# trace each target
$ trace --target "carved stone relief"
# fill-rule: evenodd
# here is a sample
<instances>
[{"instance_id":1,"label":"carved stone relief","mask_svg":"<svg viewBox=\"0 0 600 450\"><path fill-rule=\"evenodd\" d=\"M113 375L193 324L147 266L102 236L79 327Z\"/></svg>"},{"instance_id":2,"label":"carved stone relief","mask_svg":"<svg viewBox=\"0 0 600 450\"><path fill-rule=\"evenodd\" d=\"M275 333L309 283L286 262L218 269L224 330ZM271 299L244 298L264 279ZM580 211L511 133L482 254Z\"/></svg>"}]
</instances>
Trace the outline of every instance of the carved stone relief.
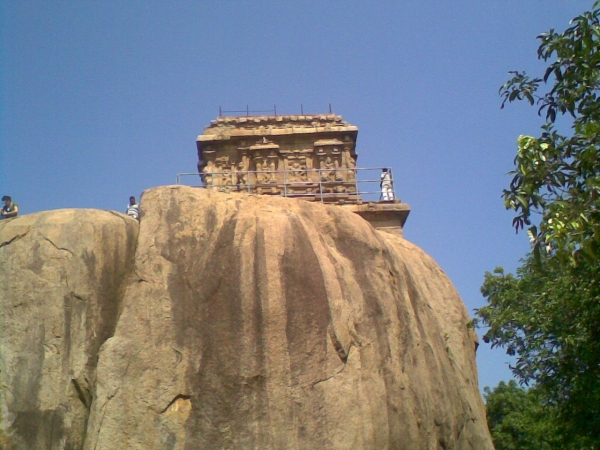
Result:
<instances>
[{"instance_id":1,"label":"carved stone relief","mask_svg":"<svg viewBox=\"0 0 600 450\"><path fill-rule=\"evenodd\" d=\"M241 159L237 163L235 174L235 183L238 190L247 190L249 183L248 173L249 169L249 160L248 156L245 152L241 154Z\"/></svg>"},{"instance_id":2,"label":"carved stone relief","mask_svg":"<svg viewBox=\"0 0 600 450\"><path fill-rule=\"evenodd\" d=\"M299 196L309 199L316 199L334 202L356 198L356 155L354 147L353 135L329 132L316 135L309 131L294 132L297 126L290 123L277 124L277 130L291 130L271 136L271 132L276 128L270 125L262 128L250 122L242 124L255 134L250 138L225 139L219 138L199 146L199 170L204 186L212 186L221 191L242 191L260 194ZM310 131L319 124L309 124L304 127ZM325 136L320 139L314 139L320 136Z\"/></svg>"}]
</instances>

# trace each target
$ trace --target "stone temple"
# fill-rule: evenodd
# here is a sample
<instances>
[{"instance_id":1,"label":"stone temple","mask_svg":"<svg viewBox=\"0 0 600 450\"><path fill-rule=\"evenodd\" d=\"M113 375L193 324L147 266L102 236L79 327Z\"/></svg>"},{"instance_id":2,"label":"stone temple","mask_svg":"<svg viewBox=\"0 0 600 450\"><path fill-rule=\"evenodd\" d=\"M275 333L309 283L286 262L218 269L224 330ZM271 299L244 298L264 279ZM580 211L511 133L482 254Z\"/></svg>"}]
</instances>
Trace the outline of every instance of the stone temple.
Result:
<instances>
[{"instance_id":1,"label":"stone temple","mask_svg":"<svg viewBox=\"0 0 600 450\"><path fill-rule=\"evenodd\" d=\"M401 202L394 193L381 198L380 177L381 169L362 169L357 166L358 155L356 148L358 128L343 120L341 116L333 114L313 115L225 116L212 121L197 138L198 170L204 187L224 192L247 192L252 194L286 196L339 205L361 215L375 227L400 234L410 210L409 206ZM390 184L393 193L393 178Z\"/></svg>"}]
</instances>

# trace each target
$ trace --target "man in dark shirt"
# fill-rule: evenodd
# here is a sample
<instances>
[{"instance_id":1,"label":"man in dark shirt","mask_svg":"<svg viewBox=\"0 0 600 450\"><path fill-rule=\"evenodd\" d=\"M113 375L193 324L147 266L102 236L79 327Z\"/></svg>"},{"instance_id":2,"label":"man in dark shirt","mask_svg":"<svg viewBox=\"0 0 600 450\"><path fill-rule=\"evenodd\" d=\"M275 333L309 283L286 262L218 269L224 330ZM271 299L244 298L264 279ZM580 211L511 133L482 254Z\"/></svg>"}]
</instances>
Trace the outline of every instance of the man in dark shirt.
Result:
<instances>
[{"instance_id":1,"label":"man in dark shirt","mask_svg":"<svg viewBox=\"0 0 600 450\"><path fill-rule=\"evenodd\" d=\"M10 196L2 196L2 202L4 202L4 205L0 211L0 219L6 219L16 217L18 213L19 209L17 204L13 202Z\"/></svg>"},{"instance_id":2,"label":"man in dark shirt","mask_svg":"<svg viewBox=\"0 0 600 450\"><path fill-rule=\"evenodd\" d=\"M136 201L135 197L131 196L129 204L127 205L126 212L127 215L136 219L139 220L139 206Z\"/></svg>"}]
</instances>

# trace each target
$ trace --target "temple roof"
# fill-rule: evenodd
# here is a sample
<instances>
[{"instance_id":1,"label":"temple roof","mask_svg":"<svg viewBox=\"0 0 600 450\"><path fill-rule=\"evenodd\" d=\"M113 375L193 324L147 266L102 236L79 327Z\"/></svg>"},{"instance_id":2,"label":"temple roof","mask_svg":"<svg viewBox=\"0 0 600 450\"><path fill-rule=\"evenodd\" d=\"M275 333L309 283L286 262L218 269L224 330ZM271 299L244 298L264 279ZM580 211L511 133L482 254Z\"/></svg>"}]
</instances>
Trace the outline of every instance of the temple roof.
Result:
<instances>
[{"instance_id":1,"label":"temple roof","mask_svg":"<svg viewBox=\"0 0 600 450\"><path fill-rule=\"evenodd\" d=\"M275 135L345 132L357 134L358 128L342 120L342 116L333 114L322 114L320 115L289 115L267 116L230 116L220 117L212 121L210 125L206 127L202 135L198 136L197 141L202 142L220 140L227 140L233 137L262 136Z\"/></svg>"}]
</instances>

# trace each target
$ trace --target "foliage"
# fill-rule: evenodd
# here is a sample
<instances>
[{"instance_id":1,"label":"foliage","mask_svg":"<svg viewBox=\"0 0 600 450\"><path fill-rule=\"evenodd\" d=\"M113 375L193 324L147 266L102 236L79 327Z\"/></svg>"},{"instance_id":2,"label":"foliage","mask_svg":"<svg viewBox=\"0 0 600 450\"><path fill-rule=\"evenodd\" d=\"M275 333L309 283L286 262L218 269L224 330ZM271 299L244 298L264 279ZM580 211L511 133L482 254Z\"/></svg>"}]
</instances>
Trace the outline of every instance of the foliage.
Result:
<instances>
[{"instance_id":1,"label":"foliage","mask_svg":"<svg viewBox=\"0 0 600 450\"><path fill-rule=\"evenodd\" d=\"M489 304L477 311L477 315L489 328L484 337L484 341L506 348L507 354L516 356L516 363L512 369L518 380L524 383L535 385L540 396L544 398L547 404L556 407L556 412L561 418L559 427L566 440L588 436L597 438L600 432L600 320L600 290L598 266L584 263L566 269L558 258L551 256L542 256L541 264L530 255L518 270L516 276L506 274L500 269L496 269L493 274L486 273L482 292Z\"/></svg>"},{"instance_id":2,"label":"foliage","mask_svg":"<svg viewBox=\"0 0 600 450\"><path fill-rule=\"evenodd\" d=\"M600 85L600 8L573 19L571 27L560 35L553 30L539 36L541 44L538 50L538 58L551 62L542 78L531 78L524 73L512 72L513 77L502 86L500 92L504 99L502 106L508 101L523 100L539 105L539 113L545 113L546 120L540 137L520 136L512 181L509 189L504 191L505 206L517 212L513 224L517 230L527 224L536 243L535 255L539 255L540 245L550 244L562 258L569 258L574 264L582 257L592 260L600 253L600 100L598 96ZM567 114L572 120L572 133L568 136L560 134L555 127L556 117ZM532 213L542 214L539 231L531 222ZM540 93L541 84L554 83L546 93Z\"/></svg>"},{"instance_id":3,"label":"foliage","mask_svg":"<svg viewBox=\"0 0 600 450\"><path fill-rule=\"evenodd\" d=\"M484 388L488 423L496 450L551 450L560 446L558 434L553 421L553 408L544 404L535 390L525 390L517 385L515 381L511 380L507 383L501 381L493 390L488 387Z\"/></svg>"},{"instance_id":4,"label":"foliage","mask_svg":"<svg viewBox=\"0 0 600 450\"><path fill-rule=\"evenodd\" d=\"M562 448L600 448L600 305L600 10L597 2L593 9L572 20L570 27L561 34L551 30L540 35L538 57L549 64L542 78L531 78L523 72L511 72L512 78L501 87L502 105L520 99L539 106L538 113L546 118L539 137L519 136L512 181L504 194L505 207L515 210L513 225L517 231L527 226L533 245L532 253L528 255L515 275L505 275L501 268L486 274L482 292L489 304L477 312L480 321L489 328L483 339L517 357L513 372L520 382L535 386L536 394L557 416L556 429L561 437ZM567 133L559 132L556 122L561 117L572 126Z\"/></svg>"}]
</instances>

